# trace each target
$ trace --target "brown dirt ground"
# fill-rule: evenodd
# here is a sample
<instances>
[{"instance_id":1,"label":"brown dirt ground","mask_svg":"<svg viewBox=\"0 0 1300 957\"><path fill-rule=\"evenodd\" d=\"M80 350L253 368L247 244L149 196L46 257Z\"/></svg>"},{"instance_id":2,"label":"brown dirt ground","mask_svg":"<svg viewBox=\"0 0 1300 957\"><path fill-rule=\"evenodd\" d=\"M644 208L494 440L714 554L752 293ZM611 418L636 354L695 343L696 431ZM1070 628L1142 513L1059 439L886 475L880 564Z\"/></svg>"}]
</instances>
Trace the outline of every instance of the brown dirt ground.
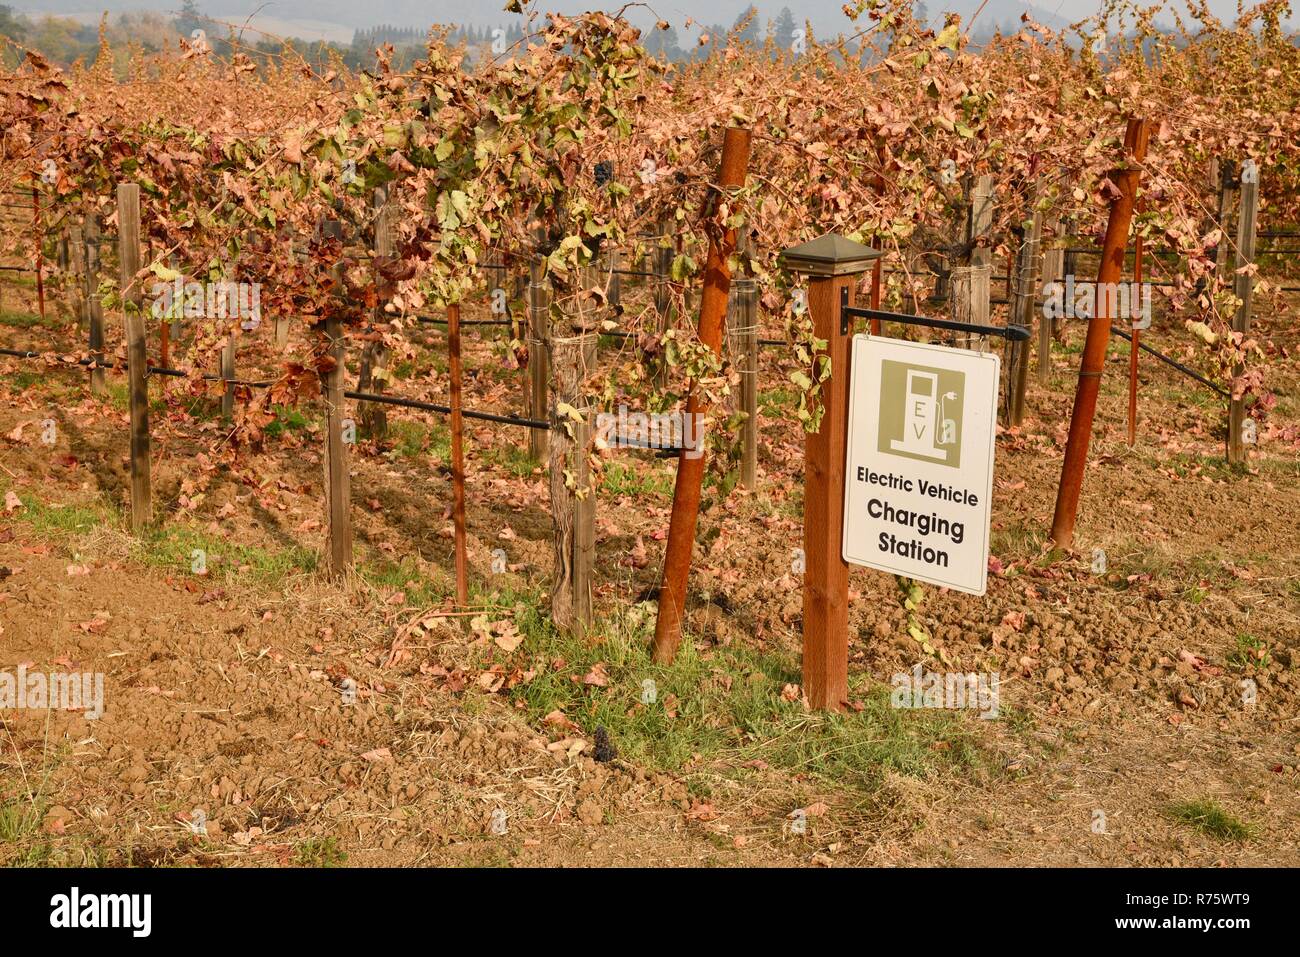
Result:
<instances>
[{"instance_id":1,"label":"brown dirt ground","mask_svg":"<svg viewBox=\"0 0 1300 957\"><path fill-rule=\"evenodd\" d=\"M990 770L908 774L885 768L868 812L828 779L761 764L739 777L724 758L673 771L591 759L591 727L565 730L534 720L508 691L519 669L458 618L432 618L422 596L448 593L451 546L447 471L428 434L415 456L363 442L352 464L359 557L374 564L403 563L428 592L371 578L333 586L310 572L262 580L247 549L320 551L320 439L310 422L232 460L223 453L210 402L176 393L155 421L155 499L164 523L230 544L206 579L145 557L120 527L126 488L124 405L88 397L82 373L0 358L0 437L0 462L0 483L45 507L76 505L111 516L69 531L24 506L0 516L0 666L105 672L107 711L98 722L67 712L0 712L0 800L40 811L41 827L0 845L0 862L256 865L312 863L327 838L355 865L799 865L1300 865L1300 428L1300 374L1284 348L1270 356L1278 402L1244 475L1221 466L1222 412L1191 384L1144 360L1141 440L1133 451L1124 444L1123 354L1113 348L1083 495L1077 555L1050 554L1041 543L1050 520L1078 352L1056 352L1051 389L1030 388L1031 419L999 441L992 550L1003 566L983 599L930 589L919 613L943 666L910 639L894 580L866 569L852 573L851 664L856 681L883 682L922 659L934 670L997 670L1003 678L1003 719L960 718ZM705 648L750 647L798 659L800 591L789 562L800 541L801 436L779 400L786 374L776 350L764 352L760 487L705 515L693 586L715 600L695 606L691 629ZM544 589L550 568L548 501L541 471L520 479L504 467L523 440L517 428L471 424L468 479L471 576L489 580L494 548L506 550L512 588ZM598 505L598 601L602 611L629 604L657 580L673 464L627 456L641 491L603 492ZM517 409L519 373L504 369L491 339L468 336L471 407ZM1249 840L1224 842L1169 817L1172 801L1212 798L1253 827ZM7 346L76 349L80 332L1 326ZM422 353L394 392L444 396L446 377ZM790 833L788 811L821 803L804 836ZM177 817L197 807L209 817L204 840ZM705 803L687 785L702 773L716 784ZM337 684L356 680L361 700L343 706ZM59 424L53 448L37 438L47 416ZM1091 574L1091 549L1107 551L1108 573ZM506 811L507 834L492 834L492 811ZM435 418L391 411L390 419L431 424ZM1254 707L1243 704L1244 680L1259 689ZM1150 338L1161 347L1180 340L1167 329Z\"/></svg>"}]
</instances>

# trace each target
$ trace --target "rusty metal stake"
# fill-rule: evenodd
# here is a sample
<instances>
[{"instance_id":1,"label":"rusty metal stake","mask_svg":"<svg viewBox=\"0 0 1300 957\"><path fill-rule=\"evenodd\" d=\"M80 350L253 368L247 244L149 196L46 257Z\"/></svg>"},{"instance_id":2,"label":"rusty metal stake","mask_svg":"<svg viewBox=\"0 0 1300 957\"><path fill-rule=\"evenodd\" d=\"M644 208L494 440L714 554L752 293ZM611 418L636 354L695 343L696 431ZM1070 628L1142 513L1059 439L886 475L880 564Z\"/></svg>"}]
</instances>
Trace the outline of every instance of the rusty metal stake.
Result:
<instances>
[{"instance_id":1,"label":"rusty metal stake","mask_svg":"<svg viewBox=\"0 0 1300 957\"><path fill-rule=\"evenodd\" d=\"M1096 302L1087 332L1050 536L1059 548L1071 548L1099 390L1109 340L1111 319L1107 302L1111 298L1103 293L1107 284L1116 283L1122 276L1124 256L1140 178L1139 164L1145 159L1149 135L1147 120L1132 119L1128 122L1124 143L1127 162L1111 174L1111 180L1119 187L1120 195L1112 202L1098 274Z\"/></svg>"},{"instance_id":2,"label":"rusty metal stake","mask_svg":"<svg viewBox=\"0 0 1300 957\"><path fill-rule=\"evenodd\" d=\"M655 662L664 664L673 662L681 639L682 620L700 502L705 460L701 434L692 429L698 440L695 450L684 449L679 455L663 577L659 595L657 620L652 655ZM716 354L720 353L730 282L728 262L736 247L736 230L728 228L710 237L704 276L698 335L701 341ZM747 128L729 127L725 133L717 183L706 215L710 215L722 198L721 193L744 185L750 152L751 133ZM686 406L687 422L698 423L707 409L692 384Z\"/></svg>"}]
</instances>

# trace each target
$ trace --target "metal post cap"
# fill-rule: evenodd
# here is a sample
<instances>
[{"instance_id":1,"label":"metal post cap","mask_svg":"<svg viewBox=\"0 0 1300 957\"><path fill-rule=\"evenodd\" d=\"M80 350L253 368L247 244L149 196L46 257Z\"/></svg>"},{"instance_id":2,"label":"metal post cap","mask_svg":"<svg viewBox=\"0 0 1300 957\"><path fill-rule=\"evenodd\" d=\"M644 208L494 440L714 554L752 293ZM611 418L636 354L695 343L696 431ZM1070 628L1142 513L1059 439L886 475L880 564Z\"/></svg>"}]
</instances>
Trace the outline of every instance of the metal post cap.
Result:
<instances>
[{"instance_id":1,"label":"metal post cap","mask_svg":"<svg viewBox=\"0 0 1300 957\"><path fill-rule=\"evenodd\" d=\"M853 241L834 233L827 233L811 241L788 249L780 254L779 261L788 271L816 276L836 276L863 272L870 268L873 261L882 257L884 252Z\"/></svg>"}]
</instances>

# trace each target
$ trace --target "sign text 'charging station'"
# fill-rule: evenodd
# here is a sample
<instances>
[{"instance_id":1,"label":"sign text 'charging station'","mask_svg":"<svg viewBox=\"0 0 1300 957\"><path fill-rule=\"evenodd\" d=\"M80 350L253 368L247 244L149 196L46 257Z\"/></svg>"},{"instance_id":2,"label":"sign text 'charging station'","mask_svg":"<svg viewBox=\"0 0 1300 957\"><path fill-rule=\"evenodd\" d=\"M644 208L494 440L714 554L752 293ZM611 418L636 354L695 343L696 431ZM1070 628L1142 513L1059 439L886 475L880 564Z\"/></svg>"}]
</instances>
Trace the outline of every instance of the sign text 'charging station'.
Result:
<instances>
[{"instance_id":1,"label":"sign text 'charging station'","mask_svg":"<svg viewBox=\"0 0 1300 957\"><path fill-rule=\"evenodd\" d=\"M999 364L995 355L858 334L853 340L847 459L843 556L846 561L971 593L983 594L986 586Z\"/></svg>"}]
</instances>

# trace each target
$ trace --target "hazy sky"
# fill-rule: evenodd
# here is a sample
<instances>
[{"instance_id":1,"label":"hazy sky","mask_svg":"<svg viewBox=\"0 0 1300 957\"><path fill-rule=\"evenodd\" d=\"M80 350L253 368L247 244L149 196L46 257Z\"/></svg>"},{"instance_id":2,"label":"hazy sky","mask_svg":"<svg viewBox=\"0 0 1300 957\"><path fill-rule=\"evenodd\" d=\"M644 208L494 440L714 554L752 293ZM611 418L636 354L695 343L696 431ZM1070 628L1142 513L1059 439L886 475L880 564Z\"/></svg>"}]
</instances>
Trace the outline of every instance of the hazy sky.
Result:
<instances>
[{"instance_id":1,"label":"hazy sky","mask_svg":"<svg viewBox=\"0 0 1300 957\"><path fill-rule=\"evenodd\" d=\"M514 18L503 12L504 0L374 0L359 4L352 0L196 0L198 7L208 15L242 23L256 11L252 24L274 34L348 42L355 28L384 24L425 27L434 22L487 26L509 23ZM629 15L642 26L660 17L674 24L683 42L690 42L693 31L685 28L686 19L693 18L697 23L730 25L752 0L651 0L630 7ZM176 12L182 0L0 0L29 15L47 13L74 17L85 22L96 21L102 11L146 10ZM799 23L808 18L819 37L850 31L851 25L841 11L845 0L754 0L762 27L787 5ZM1054 28L1093 15L1100 7L1099 0L1037 0L1031 9L1036 18ZM975 24L1004 25L1015 22L1027 6L1022 0L989 0ZM570 14L595 7L616 11L621 5L589 0L539 0L534 8ZM959 12L968 23L981 0L925 0L931 20L941 22L944 9ZM1229 21L1235 17L1236 0L1208 0L1214 14ZM1184 0L1169 0L1177 10L1185 10Z\"/></svg>"}]
</instances>

